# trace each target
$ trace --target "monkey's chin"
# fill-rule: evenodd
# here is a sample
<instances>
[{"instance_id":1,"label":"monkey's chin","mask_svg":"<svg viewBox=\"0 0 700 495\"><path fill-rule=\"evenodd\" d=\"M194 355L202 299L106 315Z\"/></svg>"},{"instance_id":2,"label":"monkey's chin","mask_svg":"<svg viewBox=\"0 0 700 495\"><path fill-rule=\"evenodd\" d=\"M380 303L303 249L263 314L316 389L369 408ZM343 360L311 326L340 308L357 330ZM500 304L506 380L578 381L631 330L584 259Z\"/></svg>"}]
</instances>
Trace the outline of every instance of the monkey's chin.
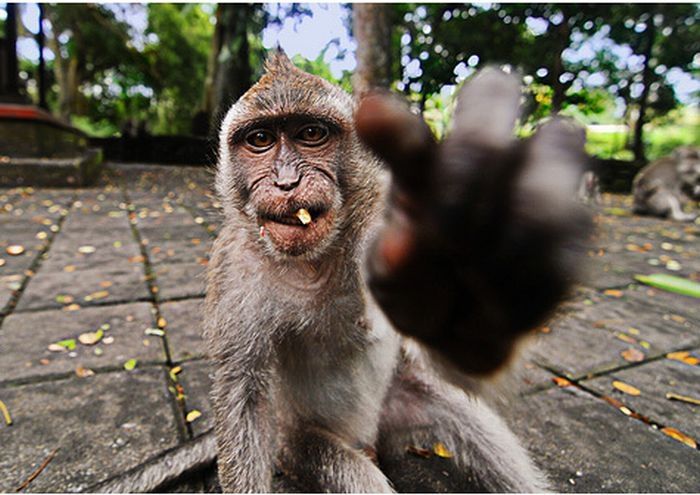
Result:
<instances>
[{"instance_id":1,"label":"monkey's chin","mask_svg":"<svg viewBox=\"0 0 700 495\"><path fill-rule=\"evenodd\" d=\"M328 245L332 236L334 220L334 215L330 210L306 225L277 222L269 219L261 221L260 235L269 239L277 252L290 257L307 257L316 255Z\"/></svg>"}]
</instances>

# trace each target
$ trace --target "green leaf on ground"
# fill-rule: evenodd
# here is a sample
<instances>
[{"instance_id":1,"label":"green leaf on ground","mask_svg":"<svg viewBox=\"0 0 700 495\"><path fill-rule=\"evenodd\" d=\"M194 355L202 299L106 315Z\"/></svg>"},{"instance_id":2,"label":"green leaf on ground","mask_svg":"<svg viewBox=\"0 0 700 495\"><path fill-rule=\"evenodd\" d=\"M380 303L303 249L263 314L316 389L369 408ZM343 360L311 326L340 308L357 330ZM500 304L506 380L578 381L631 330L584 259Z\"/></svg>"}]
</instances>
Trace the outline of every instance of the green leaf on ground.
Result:
<instances>
[{"instance_id":1,"label":"green leaf on ground","mask_svg":"<svg viewBox=\"0 0 700 495\"><path fill-rule=\"evenodd\" d=\"M646 275L634 275L636 280L644 284L670 292L676 293L693 297L700 298L700 283L684 278L672 275L661 273Z\"/></svg>"},{"instance_id":2,"label":"green leaf on ground","mask_svg":"<svg viewBox=\"0 0 700 495\"><path fill-rule=\"evenodd\" d=\"M125 362L123 366L125 370L130 371L131 371L136 368L137 363L137 359L133 359L133 358Z\"/></svg>"}]
</instances>

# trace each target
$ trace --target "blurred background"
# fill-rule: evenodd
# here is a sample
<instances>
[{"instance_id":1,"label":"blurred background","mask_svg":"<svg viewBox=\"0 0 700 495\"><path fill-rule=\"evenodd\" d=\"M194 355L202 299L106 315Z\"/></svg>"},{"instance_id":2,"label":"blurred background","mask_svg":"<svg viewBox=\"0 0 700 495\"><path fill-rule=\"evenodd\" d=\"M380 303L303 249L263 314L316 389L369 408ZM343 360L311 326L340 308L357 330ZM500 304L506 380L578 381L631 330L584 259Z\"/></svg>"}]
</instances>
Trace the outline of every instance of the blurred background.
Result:
<instances>
[{"instance_id":1,"label":"blurred background","mask_svg":"<svg viewBox=\"0 0 700 495\"><path fill-rule=\"evenodd\" d=\"M211 138L225 109L259 77L266 51L279 46L302 68L357 92L371 86L386 86L406 95L423 113L438 137L448 128L455 89L476 70L490 63L505 66L522 73L527 99L520 132L526 135L537 121L556 113L572 116L587 127L589 153L603 160L643 163L663 155L680 145L700 143L700 78L700 9L698 4L370 4L0 4L0 29L4 74L0 92L4 101L20 100L48 109L53 115L87 133L93 144L103 148L106 159L149 161L154 136L160 138L160 148L171 150L173 156L159 152L159 162L211 163ZM125 148L122 138L140 138ZM16 46L16 62L12 61L12 46Z\"/></svg>"}]
</instances>

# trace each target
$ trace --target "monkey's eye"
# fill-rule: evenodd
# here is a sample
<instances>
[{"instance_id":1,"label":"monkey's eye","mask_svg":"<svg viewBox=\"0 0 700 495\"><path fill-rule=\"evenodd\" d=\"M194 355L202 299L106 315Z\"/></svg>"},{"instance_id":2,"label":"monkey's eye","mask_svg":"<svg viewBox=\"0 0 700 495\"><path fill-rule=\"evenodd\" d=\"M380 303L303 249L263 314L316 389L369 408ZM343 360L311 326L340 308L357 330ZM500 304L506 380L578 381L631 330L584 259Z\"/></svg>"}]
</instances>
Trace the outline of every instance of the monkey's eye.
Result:
<instances>
[{"instance_id":1,"label":"monkey's eye","mask_svg":"<svg viewBox=\"0 0 700 495\"><path fill-rule=\"evenodd\" d=\"M314 124L312 125L308 125L304 127L297 133L296 138L307 145L319 145L325 142L329 134L328 128L320 124Z\"/></svg>"},{"instance_id":2,"label":"monkey's eye","mask_svg":"<svg viewBox=\"0 0 700 495\"><path fill-rule=\"evenodd\" d=\"M258 129L249 133L245 138L246 143L253 147L261 150L269 148L275 141L275 137L273 133L263 129Z\"/></svg>"}]
</instances>

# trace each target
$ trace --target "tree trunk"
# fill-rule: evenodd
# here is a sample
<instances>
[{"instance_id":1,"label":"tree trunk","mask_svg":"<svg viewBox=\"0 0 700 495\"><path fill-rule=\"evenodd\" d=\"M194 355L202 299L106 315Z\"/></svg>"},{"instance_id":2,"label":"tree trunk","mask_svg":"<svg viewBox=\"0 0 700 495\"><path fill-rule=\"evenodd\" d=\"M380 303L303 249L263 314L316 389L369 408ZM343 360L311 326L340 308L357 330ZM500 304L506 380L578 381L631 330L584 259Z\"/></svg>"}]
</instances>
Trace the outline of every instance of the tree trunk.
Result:
<instances>
[{"instance_id":1,"label":"tree trunk","mask_svg":"<svg viewBox=\"0 0 700 495\"><path fill-rule=\"evenodd\" d=\"M646 45L645 44L642 85L643 85L641 94L638 100L638 117L635 121L632 148L634 156L634 160L639 163L645 163L646 159L643 138L643 128L646 121L646 115L652 76L651 60L656 30L653 20L653 13L650 17L645 35Z\"/></svg>"},{"instance_id":2,"label":"tree trunk","mask_svg":"<svg viewBox=\"0 0 700 495\"><path fill-rule=\"evenodd\" d=\"M2 69L6 73L3 78L4 87L0 88L0 92L10 96L19 96L18 73L18 63L16 47L17 35L17 31L16 14L17 8L16 4L11 3L7 3L5 8L7 16L4 23L5 29L5 35L4 44L6 53L5 54L6 58L4 59L5 65Z\"/></svg>"},{"instance_id":3,"label":"tree trunk","mask_svg":"<svg viewBox=\"0 0 700 495\"><path fill-rule=\"evenodd\" d=\"M357 45L356 55L357 67L353 76L353 87L355 94L360 95L375 87L388 88L391 81L391 6L387 4L358 3L353 5L353 30Z\"/></svg>"},{"instance_id":4,"label":"tree trunk","mask_svg":"<svg viewBox=\"0 0 700 495\"><path fill-rule=\"evenodd\" d=\"M44 6L40 3L38 4L39 12L39 21L38 32L36 38L39 50L39 58L37 78L38 86L39 106L44 109L48 109L48 106L46 98L46 77L44 53L43 53L45 45L45 36L43 27L44 13Z\"/></svg>"},{"instance_id":5,"label":"tree trunk","mask_svg":"<svg viewBox=\"0 0 700 495\"><path fill-rule=\"evenodd\" d=\"M554 57L552 71L552 83L553 93L551 110L552 114L556 114L561 110L566 97L566 92L570 86L570 83L563 83L560 79L564 72L563 58L562 58L564 50L569 46L570 34L569 17L564 14L564 18L559 26L556 27L557 42L557 52Z\"/></svg>"},{"instance_id":6,"label":"tree trunk","mask_svg":"<svg viewBox=\"0 0 700 495\"><path fill-rule=\"evenodd\" d=\"M251 87L252 71L250 64L248 33L249 20L254 13L254 6L247 4L219 4L217 14L217 23L214 43L219 45L215 60L215 68L213 72L211 95L205 98L205 103L211 110L213 128L216 129L228 108Z\"/></svg>"}]
</instances>

